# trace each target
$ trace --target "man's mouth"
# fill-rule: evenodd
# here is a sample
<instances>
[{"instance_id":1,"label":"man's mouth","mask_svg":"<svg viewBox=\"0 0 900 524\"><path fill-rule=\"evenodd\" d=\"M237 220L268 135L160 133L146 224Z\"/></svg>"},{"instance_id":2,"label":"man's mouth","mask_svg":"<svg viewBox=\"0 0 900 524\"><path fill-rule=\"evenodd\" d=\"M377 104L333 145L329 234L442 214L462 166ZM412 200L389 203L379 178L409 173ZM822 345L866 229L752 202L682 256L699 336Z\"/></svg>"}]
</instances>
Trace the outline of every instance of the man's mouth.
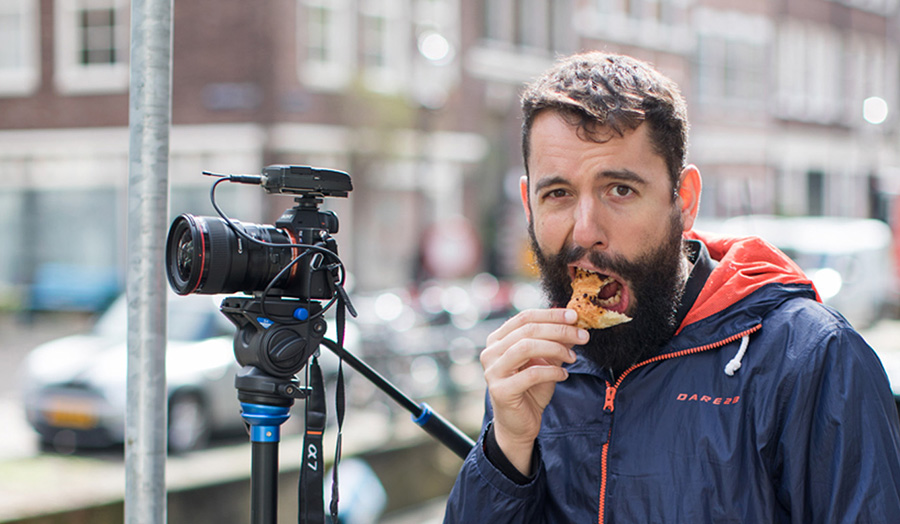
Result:
<instances>
[{"instance_id":1,"label":"man's mouth","mask_svg":"<svg viewBox=\"0 0 900 524\"><path fill-rule=\"evenodd\" d=\"M580 267L575 267L572 275L573 279L589 278L595 275L599 281L599 287L595 295L585 297L592 303L597 306L612 311L624 314L628 308L628 294L626 286L614 277L598 272L591 271Z\"/></svg>"}]
</instances>

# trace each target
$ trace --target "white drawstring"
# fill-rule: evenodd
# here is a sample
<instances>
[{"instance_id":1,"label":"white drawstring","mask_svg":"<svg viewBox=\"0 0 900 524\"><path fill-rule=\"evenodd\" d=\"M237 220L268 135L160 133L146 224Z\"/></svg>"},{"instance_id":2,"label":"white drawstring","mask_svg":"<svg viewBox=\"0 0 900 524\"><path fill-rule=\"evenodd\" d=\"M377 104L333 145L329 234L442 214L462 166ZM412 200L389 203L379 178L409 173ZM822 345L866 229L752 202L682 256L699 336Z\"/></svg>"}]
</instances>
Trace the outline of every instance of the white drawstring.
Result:
<instances>
[{"instance_id":1,"label":"white drawstring","mask_svg":"<svg viewBox=\"0 0 900 524\"><path fill-rule=\"evenodd\" d=\"M742 363L741 361L745 354L749 341L749 335L744 335L742 338L740 348L736 354L727 364L724 369L725 374L732 377L736 371L741 367Z\"/></svg>"}]
</instances>

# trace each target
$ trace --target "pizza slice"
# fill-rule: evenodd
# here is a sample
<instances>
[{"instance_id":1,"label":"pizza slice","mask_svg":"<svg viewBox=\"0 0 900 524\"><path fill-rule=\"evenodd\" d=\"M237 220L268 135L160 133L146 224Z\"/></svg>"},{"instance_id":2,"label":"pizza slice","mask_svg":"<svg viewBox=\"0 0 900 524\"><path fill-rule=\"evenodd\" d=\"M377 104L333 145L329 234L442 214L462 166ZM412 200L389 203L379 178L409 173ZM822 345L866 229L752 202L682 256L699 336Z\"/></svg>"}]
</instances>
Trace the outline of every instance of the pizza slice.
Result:
<instances>
[{"instance_id":1,"label":"pizza slice","mask_svg":"<svg viewBox=\"0 0 900 524\"><path fill-rule=\"evenodd\" d=\"M575 310L578 314L577 327L588 329L603 329L633 320L631 317L606 308L621 302L621 289L615 289L615 293L608 297L610 290L604 291L607 286L616 282L613 278L604 276L584 270L576 267L575 276L572 282L572 296L566 307Z\"/></svg>"}]
</instances>

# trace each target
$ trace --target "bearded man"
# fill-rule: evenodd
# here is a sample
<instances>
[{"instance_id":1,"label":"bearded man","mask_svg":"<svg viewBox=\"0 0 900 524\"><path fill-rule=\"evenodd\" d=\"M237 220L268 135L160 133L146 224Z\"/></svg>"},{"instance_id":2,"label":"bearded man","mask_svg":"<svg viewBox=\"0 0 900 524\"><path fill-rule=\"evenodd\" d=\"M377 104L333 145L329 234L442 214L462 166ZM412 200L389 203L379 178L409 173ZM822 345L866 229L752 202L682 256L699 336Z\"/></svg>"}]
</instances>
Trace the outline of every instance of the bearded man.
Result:
<instances>
[{"instance_id":1,"label":"bearded man","mask_svg":"<svg viewBox=\"0 0 900 524\"><path fill-rule=\"evenodd\" d=\"M521 195L534 251L551 308L522 311L489 336L481 358L487 387L485 423L481 436L464 463L448 503L444 522L473 523L589 522L674 523L900 522L900 425L885 373L873 351L840 315L821 304L811 283L790 259L760 239L711 237L692 230L702 192L699 169L687 163L688 122L684 100L675 84L647 64L628 57L595 52L568 57L529 86L522 96L525 175L521 182ZM581 329L577 313L569 308L575 276L589 275L602 285L589 300L627 321L604 329Z\"/></svg>"}]
</instances>

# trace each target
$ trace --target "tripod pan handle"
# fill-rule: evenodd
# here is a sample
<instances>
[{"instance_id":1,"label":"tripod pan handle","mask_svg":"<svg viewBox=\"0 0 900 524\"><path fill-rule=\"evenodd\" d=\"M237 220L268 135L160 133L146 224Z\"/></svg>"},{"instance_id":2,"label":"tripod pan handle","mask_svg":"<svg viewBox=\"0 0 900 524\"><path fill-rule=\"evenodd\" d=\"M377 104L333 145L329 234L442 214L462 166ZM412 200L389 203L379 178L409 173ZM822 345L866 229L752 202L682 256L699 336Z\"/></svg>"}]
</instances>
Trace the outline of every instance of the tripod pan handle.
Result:
<instances>
[{"instance_id":1,"label":"tripod pan handle","mask_svg":"<svg viewBox=\"0 0 900 524\"><path fill-rule=\"evenodd\" d=\"M442 416L431 408L428 404L423 402L419 406L422 412L418 415L415 414L411 415L412 420L439 441L457 454L460 458L465 459L468 454L475 444L473 440L459 429L453 425Z\"/></svg>"}]
</instances>

